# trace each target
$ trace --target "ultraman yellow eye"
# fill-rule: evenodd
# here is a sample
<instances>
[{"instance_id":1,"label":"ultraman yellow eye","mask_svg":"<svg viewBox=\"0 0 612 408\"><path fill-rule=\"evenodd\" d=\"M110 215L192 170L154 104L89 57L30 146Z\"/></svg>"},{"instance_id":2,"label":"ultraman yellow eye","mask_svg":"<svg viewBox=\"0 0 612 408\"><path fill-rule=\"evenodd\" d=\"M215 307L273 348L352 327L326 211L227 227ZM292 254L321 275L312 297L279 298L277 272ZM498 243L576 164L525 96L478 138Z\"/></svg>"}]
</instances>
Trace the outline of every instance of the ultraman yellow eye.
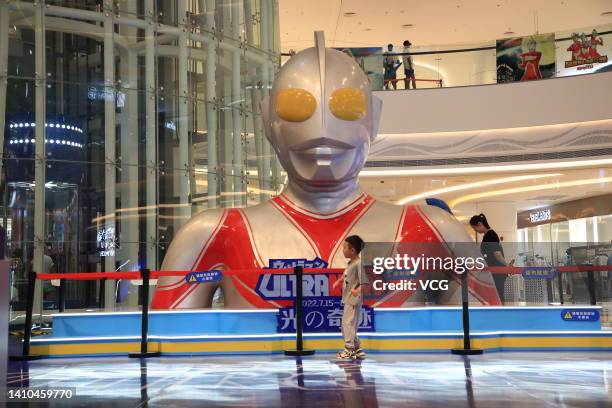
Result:
<instances>
[{"instance_id":1,"label":"ultraman yellow eye","mask_svg":"<svg viewBox=\"0 0 612 408\"><path fill-rule=\"evenodd\" d=\"M290 88L279 91L276 96L275 106L275 110L278 116L284 120L292 122L301 122L310 118L314 113L317 106L317 102L314 96L306 90L298 88Z\"/></svg>"},{"instance_id":2,"label":"ultraman yellow eye","mask_svg":"<svg viewBox=\"0 0 612 408\"><path fill-rule=\"evenodd\" d=\"M360 89L352 88L339 88L332 93L329 99L329 108L333 115L338 118L343 120L350 121L358 120L367 114L367 108L365 94Z\"/></svg>"}]
</instances>

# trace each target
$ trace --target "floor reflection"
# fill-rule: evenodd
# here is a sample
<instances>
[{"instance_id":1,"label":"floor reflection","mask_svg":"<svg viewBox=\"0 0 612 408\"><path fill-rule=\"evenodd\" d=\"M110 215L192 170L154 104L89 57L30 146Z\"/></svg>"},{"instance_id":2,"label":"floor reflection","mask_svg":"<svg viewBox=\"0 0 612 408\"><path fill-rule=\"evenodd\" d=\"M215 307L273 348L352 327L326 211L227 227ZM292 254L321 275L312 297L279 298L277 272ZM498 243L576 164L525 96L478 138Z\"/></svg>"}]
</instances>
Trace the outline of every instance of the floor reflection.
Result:
<instances>
[{"instance_id":1,"label":"floor reflection","mask_svg":"<svg viewBox=\"0 0 612 408\"><path fill-rule=\"evenodd\" d=\"M313 357L290 358L282 356L226 356L157 358L141 361L125 358L52 359L9 364L8 387L76 387L78 398L73 404L112 406L232 407L237 406L287 407L306 406L319 408L336 407L501 407L505 408L556 407L579 407L600 408L612 406L612 353L496 353L465 357L446 354L370 354L365 361L337 362L332 354L319 354ZM60 406L70 406L63 401Z\"/></svg>"}]
</instances>

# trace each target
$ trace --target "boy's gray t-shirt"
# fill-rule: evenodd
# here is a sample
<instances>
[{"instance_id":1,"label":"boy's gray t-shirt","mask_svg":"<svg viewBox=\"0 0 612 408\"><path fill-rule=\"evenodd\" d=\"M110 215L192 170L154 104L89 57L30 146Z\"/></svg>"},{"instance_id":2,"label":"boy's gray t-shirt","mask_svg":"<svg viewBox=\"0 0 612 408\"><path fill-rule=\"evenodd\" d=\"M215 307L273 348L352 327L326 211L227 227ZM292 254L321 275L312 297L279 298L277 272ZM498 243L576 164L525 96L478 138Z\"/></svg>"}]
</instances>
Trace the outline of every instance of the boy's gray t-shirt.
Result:
<instances>
[{"instance_id":1,"label":"boy's gray t-shirt","mask_svg":"<svg viewBox=\"0 0 612 408\"><path fill-rule=\"evenodd\" d=\"M361 264L361 258L357 258L354 260L350 261L348 265L345 269L342 277L343 281L342 304L351 305L361 305L363 301L363 295L361 291L358 296L353 296L350 291L360 285L365 285L369 284L364 268Z\"/></svg>"}]
</instances>

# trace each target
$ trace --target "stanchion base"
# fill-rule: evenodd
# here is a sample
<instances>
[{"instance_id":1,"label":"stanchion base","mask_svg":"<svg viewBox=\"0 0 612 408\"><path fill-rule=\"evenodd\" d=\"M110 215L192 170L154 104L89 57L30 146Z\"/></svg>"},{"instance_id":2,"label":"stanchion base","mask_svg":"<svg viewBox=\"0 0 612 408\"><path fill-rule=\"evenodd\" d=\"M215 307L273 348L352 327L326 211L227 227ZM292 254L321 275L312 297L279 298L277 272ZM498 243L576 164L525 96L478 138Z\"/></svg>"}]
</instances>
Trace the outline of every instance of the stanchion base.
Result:
<instances>
[{"instance_id":1,"label":"stanchion base","mask_svg":"<svg viewBox=\"0 0 612 408\"><path fill-rule=\"evenodd\" d=\"M451 349L451 353L457 355L478 355L483 354L483 349L472 349L474 348L469 349L458 348L454 349Z\"/></svg>"},{"instance_id":2,"label":"stanchion base","mask_svg":"<svg viewBox=\"0 0 612 408\"><path fill-rule=\"evenodd\" d=\"M153 352L148 352L140 353L142 352L134 353L130 353L127 355L131 358L142 358L155 357L159 357L161 356L161 352L157 351Z\"/></svg>"},{"instance_id":3,"label":"stanchion base","mask_svg":"<svg viewBox=\"0 0 612 408\"><path fill-rule=\"evenodd\" d=\"M300 350L295 349L297 350L286 350L284 351L284 355L289 356L300 356L313 355L315 354L315 350L306 349Z\"/></svg>"},{"instance_id":4,"label":"stanchion base","mask_svg":"<svg viewBox=\"0 0 612 408\"><path fill-rule=\"evenodd\" d=\"M42 356L40 355L12 355L14 356L9 356L9 360L12 361L24 361L37 360L42 358Z\"/></svg>"}]
</instances>

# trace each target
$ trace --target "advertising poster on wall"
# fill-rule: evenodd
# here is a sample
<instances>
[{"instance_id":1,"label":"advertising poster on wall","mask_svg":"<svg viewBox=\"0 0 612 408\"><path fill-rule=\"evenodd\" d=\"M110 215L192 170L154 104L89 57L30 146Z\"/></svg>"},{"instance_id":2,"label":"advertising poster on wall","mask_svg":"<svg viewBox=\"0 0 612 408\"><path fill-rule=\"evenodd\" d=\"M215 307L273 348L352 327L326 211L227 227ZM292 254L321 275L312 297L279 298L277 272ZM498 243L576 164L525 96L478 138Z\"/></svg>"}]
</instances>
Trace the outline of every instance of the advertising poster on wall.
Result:
<instances>
[{"instance_id":1,"label":"advertising poster on wall","mask_svg":"<svg viewBox=\"0 0 612 408\"><path fill-rule=\"evenodd\" d=\"M556 65L555 52L555 34L543 34L521 37L519 37L497 40L496 45L497 67L497 83L534 80L553 77L555 74Z\"/></svg>"},{"instance_id":2,"label":"advertising poster on wall","mask_svg":"<svg viewBox=\"0 0 612 408\"><path fill-rule=\"evenodd\" d=\"M369 78L372 90L382 90L383 86L383 79L382 48L378 47L364 47L360 48L334 48L337 50L341 51L354 58Z\"/></svg>"},{"instance_id":3,"label":"advertising poster on wall","mask_svg":"<svg viewBox=\"0 0 612 408\"><path fill-rule=\"evenodd\" d=\"M558 51L558 63L559 69L558 76L577 75L596 72L600 72L612 69L608 56L612 51L612 32L604 26L581 32L568 33L566 37L557 41Z\"/></svg>"}]
</instances>

